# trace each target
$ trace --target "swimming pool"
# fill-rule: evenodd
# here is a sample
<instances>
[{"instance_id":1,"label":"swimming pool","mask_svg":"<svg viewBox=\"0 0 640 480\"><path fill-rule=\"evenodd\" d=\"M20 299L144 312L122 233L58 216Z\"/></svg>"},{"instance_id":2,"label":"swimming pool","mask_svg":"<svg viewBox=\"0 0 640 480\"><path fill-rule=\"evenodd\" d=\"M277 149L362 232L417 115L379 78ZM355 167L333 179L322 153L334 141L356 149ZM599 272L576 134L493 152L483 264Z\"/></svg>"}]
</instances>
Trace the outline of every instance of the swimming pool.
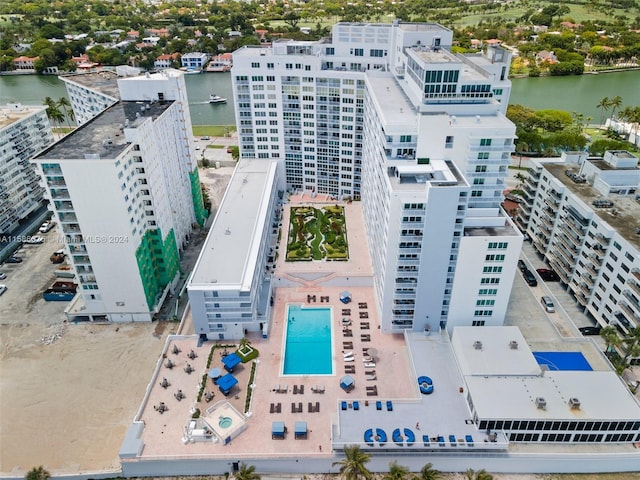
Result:
<instances>
[{"instance_id":1,"label":"swimming pool","mask_svg":"<svg viewBox=\"0 0 640 480\"><path fill-rule=\"evenodd\" d=\"M322 308L304 307L300 305L288 305L286 322L283 370L283 375L326 375L333 374L331 320L331 308Z\"/></svg>"},{"instance_id":2,"label":"swimming pool","mask_svg":"<svg viewBox=\"0 0 640 480\"><path fill-rule=\"evenodd\" d=\"M592 368L584 356L581 352L531 352L539 365L545 365L551 371L592 371Z\"/></svg>"}]
</instances>

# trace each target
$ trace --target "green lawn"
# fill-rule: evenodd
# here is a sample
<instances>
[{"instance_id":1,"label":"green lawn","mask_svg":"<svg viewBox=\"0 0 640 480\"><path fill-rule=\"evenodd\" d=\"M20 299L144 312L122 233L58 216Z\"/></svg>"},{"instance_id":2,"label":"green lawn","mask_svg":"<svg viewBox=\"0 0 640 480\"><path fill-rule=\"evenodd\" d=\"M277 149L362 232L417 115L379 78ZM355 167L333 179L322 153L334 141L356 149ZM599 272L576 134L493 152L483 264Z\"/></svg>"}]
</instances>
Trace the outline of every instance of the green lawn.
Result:
<instances>
[{"instance_id":1,"label":"green lawn","mask_svg":"<svg viewBox=\"0 0 640 480\"><path fill-rule=\"evenodd\" d=\"M207 145L207 148L216 149L222 149L226 147L224 145L212 144L211 145Z\"/></svg>"},{"instance_id":2,"label":"green lawn","mask_svg":"<svg viewBox=\"0 0 640 480\"><path fill-rule=\"evenodd\" d=\"M236 131L235 125L204 125L200 126L193 126L193 136L210 136L221 137L225 136L230 133Z\"/></svg>"}]
</instances>

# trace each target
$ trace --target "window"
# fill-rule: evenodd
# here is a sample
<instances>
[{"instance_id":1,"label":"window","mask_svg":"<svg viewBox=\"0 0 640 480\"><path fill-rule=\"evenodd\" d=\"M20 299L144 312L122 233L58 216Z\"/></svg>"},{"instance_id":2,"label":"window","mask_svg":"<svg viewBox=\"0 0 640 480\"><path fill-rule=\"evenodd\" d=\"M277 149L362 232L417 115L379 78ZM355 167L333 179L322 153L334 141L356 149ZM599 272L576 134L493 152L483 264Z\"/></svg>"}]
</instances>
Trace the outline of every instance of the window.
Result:
<instances>
[{"instance_id":1,"label":"window","mask_svg":"<svg viewBox=\"0 0 640 480\"><path fill-rule=\"evenodd\" d=\"M481 160L485 160L489 159L489 153L487 152L479 152L477 156L477 159Z\"/></svg>"},{"instance_id":2,"label":"window","mask_svg":"<svg viewBox=\"0 0 640 480\"><path fill-rule=\"evenodd\" d=\"M481 197L482 195L482 191L480 190L474 190L470 193L472 193L471 197Z\"/></svg>"},{"instance_id":3,"label":"window","mask_svg":"<svg viewBox=\"0 0 640 480\"><path fill-rule=\"evenodd\" d=\"M508 242L489 242L488 247L490 249L506 249L508 246Z\"/></svg>"},{"instance_id":4,"label":"window","mask_svg":"<svg viewBox=\"0 0 640 480\"><path fill-rule=\"evenodd\" d=\"M252 62L251 65L252 68L260 68L260 63L258 62Z\"/></svg>"},{"instance_id":5,"label":"window","mask_svg":"<svg viewBox=\"0 0 640 480\"><path fill-rule=\"evenodd\" d=\"M454 138L453 136L446 136L445 143L445 148L449 149L453 148Z\"/></svg>"},{"instance_id":6,"label":"window","mask_svg":"<svg viewBox=\"0 0 640 480\"><path fill-rule=\"evenodd\" d=\"M485 325L485 321L483 320L475 320L472 322L472 326L483 326Z\"/></svg>"},{"instance_id":7,"label":"window","mask_svg":"<svg viewBox=\"0 0 640 480\"><path fill-rule=\"evenodd\" d=\"M370 49L370 56L373 57L383 57L384 55L384 50L380 49Z\"/></svg>"},{"instance_id":8,"label":"window","mask_svg":"<svg viewBox=\"0 0 640 480\"><path fill-rule=\"evenodd\" d=\"M473 184L476 185L483 185L485 181L485 179L484 178L474 178Z\"/></svg>"},{"instance_id":9,"label":"window","mask_svg":"<svg viewBox=\"0 0 640 480\"><path fill-rule=\"evenodd\" d=\"M476 167L475 172L486 172L487 170L487 166L485 165L479 165L477 166Z\"/></svg>"},{"instance_id":10,"label":"window","mask_svg":"<svg viewBox=\"0 0 640 480\"><path fill-rule=\"evenodd\" d=\"M325 54L328 55L334 55L335 53L335 48L333 47L327 47L325 50Z\"/></svg>"},{"instance_id":11,"label":"window","mask_svg":"<svg viewBox=\"0 0 640 480\"><path fill-rule=\"evenodd\" d=\"M480 145L483 146L491 146L492 140L493 139L481 139L480 141Z\"/></svg>"}]
</instances>

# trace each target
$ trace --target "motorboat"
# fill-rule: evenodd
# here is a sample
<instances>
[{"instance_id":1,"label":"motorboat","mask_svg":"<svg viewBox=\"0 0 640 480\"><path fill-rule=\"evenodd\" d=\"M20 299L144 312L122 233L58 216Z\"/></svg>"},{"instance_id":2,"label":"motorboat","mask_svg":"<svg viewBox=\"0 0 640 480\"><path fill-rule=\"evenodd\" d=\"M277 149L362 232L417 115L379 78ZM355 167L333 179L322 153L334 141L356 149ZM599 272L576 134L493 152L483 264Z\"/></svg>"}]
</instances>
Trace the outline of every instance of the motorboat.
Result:
<instances>
[{"instance_id":1,"label":"motorboat","mask_svg":"<svg viewBox=\"0 0 640 480\"><path fill-rule=\"evenodd\" d=\"M226 103L227 101L227 99L215 94L210 94L209 97L209 103L215 104L218 103Z\"/></svg>"}]
</instances>

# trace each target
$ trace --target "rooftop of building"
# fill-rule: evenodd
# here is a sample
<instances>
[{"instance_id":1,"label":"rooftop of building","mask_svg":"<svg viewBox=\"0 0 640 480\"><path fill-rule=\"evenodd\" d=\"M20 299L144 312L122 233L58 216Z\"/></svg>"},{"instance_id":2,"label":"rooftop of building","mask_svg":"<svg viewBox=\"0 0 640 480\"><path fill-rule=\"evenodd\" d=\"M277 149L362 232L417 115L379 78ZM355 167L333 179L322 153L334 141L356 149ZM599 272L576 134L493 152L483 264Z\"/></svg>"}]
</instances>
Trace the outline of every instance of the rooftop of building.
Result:
<instances>
[{"instance_id":1,"label":"rooftop of building","mask_svg":"<svg viewBox=\"0 0 640 480\"><path fill-rule=\"evenodd\" d=\"M400 133L404 134L417 128L417 121L415 111L412 104L398 84L394 76L388 72L375 72L371 71L367 73L367 82L369 83L371 95L374 100L379 106L378 111L382 118L382 122L386 134Z\"/></svg>"},{"instance_id":2,"label":"rooftop of building","mask_svg":"<svg viewBox=\"0 0 640 480\"><path fill-rule=\"evenodd\" d=\"M173 102L118 102L38 155L34 160L55 159L61 160L106 159L116 159L129 145L123 132L123 128L135 128L148 119L154 119L170 107Z\"/></svg>"},{"instance_id":3,"label":"rooftop of building","mask_svg":"<svg viewBox=\"0 0 640 480\"><path fill-rule=\"evenodd\" d=\"M451 30L438 23L424 22L398 22L398 27L402 30L410 32L427 31L437 31L450 32Z\"/></svg>"},{"instance_id":4,"label":"rooftop of building","mask_svg":"<svg viewBox=\"0 0 640 480\"><path fill-rule=\"evenodd\" d=\"M578 175L580 169L580 165L561 163L542 163L543 167L550 173L572 193L592 209L597 216L612 227L621 236L636 248L640 250L640 236L638 232L640 225L640 204L634 196L626 196L612 195L608 197L614 204L612 208L593 208L593 200L603 200L603 195L587 182L583 183L576 183L565 173L568 171ZM597 166L607 163L597 159ZM612 167L608 164L608 169Z\"/></svg>"},{"instance_id":5,"label":"rooftop of building","mask_svg":"<svg viewBox=\"0 0 640 480\"><path fill-rule=\"evenodd\" d=\"M508 236L516 236L520 234L511 223L505 218L504 226L500 227L464 227L464 236L489 236L493 237Z\"/></svg>"},{"instance_id":6,"label":"rooftop of building","mask_svg":"<svg viewBox=\"0 0 640 480\"><path fill-rule=\"evenodd\" d=\"M586 371L572 370L548 371L540 367L529 346L517 327L487 327L480 329L473 327L458 327L454 330L452 344L455 356L473 399L474 405L481 418L538 419L542 420L564 418L576 420L640 418L640 407L616 373L609 370ZM539 408L535 400L540 397L545 400L544 408ZM616 409L611 408L610 395L616 395Z\"/></svg>"},{"instance_id":7,"label":"rooftop of building","mask_svg":"<svg viewBox=\"0 0 640 480\"><path fill-rule=\"evenodd\" d=\"M9 103L3 106L0 106L0 129L3 129L32 115L47 108L44 106L26 106L19 103Z\"/></svg>"},{"instance_id":8,"label":"rooftop of building","mask_svg":"<svg viewBox=\"0 0 640 480\"><path fill-rule=\"evenodd\" d=\"M268 212L269 198L276 173L276 162L262 160L246 159L239 163L228 186L221 204L200 254L189 283L189 287L207 286L211 288L233 288L247 290L251 287L251 282L262 236L261 229L271 227L264 224L266 218L272 214Z\"/></svg>"},{"instance_id":9,"label":"rooftop of building","mask_svg":"<svg viewBox=\"0 0 640 480\"><path fill-rule=\"evenodd\" d=\"M99 71L101 72L83 73L60 76L63 81L76 83L84 87L98 92L118 100L120 97L117 82L118 76L115 72L107 71Z\"/></svg>"}]
</instances>

